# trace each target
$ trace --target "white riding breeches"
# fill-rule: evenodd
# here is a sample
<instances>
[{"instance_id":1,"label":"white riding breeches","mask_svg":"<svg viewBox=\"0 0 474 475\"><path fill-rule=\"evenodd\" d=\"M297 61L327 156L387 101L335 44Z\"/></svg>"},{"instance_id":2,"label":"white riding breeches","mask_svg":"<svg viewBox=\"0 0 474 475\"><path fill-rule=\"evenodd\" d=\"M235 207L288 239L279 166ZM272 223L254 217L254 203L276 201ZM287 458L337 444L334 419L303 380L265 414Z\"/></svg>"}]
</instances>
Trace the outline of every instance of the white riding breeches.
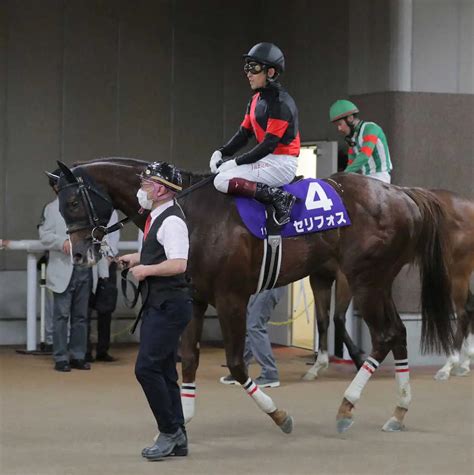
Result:
<instances>
[{"instance_id":1,"label":"white riding breeches","mask_svg":"<svg viewBox=\"0 0 474 475\"><path fill-rule=\"evenodd\" d=\"M233 178L242 178L250 181L262 183L271 186L282 186L291 182L296 174L298 160L296 156L270 154L254 163L241 165L221 173L217 174L214 180L214 184L216 189L224 193L228 192L229 181Z\"/></svg>"},{"instance_id":2,"label":"white riding breeches","mask_svg":"<svg viewBox=\"0 0 474 475\"><path fill-rule=\"evenodd\" d=\"M385 183L391 184L391 176L389 172L383 171L385 172L376 172L369 175L368 176L372 178L377 179Z\"/></svg>"}]
</instances>

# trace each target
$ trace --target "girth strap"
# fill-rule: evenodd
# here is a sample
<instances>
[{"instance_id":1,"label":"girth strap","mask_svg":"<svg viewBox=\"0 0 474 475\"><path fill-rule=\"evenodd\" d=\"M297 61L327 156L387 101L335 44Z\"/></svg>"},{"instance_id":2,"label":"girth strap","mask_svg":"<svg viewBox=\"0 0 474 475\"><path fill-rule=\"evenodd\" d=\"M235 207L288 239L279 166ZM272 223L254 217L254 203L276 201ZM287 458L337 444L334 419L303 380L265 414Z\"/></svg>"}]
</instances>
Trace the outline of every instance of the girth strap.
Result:
<instances>
[{"instance_id":1,"label":"girth strap","mask_svg":"<svg viewBox=\"0 0 474 475\"><path fill-rule=\"evenodd\" d=\"M264 251L257 289L257 293L273 288L277 282L281 267L282 251L282 240L280 232L280 226L277 225L272 218L273 206L267 206L267 238L263 241L264 245Z\"/></svg>"}]
</instances>

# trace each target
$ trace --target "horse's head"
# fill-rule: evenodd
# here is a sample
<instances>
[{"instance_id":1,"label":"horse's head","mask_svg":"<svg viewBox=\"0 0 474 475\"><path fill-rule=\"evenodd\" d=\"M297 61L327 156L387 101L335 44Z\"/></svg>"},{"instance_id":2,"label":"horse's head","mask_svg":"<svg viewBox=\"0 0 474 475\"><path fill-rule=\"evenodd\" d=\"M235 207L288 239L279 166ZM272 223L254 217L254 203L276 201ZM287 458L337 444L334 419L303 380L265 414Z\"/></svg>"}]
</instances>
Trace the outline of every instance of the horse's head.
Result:
<instances>
[{"instance_id":1,"label":"horse's head","mask_svg":"<svg viewBox=\"0 0 474 475\"><path fill-rule=\"evenodd\" d=\"M71 169L61 162L57 162L62 172L58 180L58 187L59 209L66 223L71 243L71 253L74 264L85 265L94 265L100 258L100 244L113 210L113 204L107 192L101 188L81 166Z\"/></svg>"}]
</instances>

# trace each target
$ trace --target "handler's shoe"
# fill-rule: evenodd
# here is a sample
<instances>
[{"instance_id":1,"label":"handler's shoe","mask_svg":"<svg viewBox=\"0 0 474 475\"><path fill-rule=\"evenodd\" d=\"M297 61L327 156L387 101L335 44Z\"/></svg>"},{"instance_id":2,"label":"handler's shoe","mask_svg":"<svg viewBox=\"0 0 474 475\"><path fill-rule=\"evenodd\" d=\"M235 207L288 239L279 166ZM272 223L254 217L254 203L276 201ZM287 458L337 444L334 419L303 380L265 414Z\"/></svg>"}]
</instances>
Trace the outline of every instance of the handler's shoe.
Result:
<instances>
[{"instance_id":1,"label":"handler's shoe","mask_svg":"<svg viewBox=\"0 0 474 475\"><path fill-rule=\"evenodd\" d=\"M228 375L220 378L220 383L228 385L234 385L238 384L236 380L234 379L232 375Z\"/></svg>"},{"instance_id":2,"label":"handler's shoe","mask_svg":"<svg viewBox=\"0 0 474 475\"><path fill-rule=\"evenodd\" d=\"M188 449L187 438L181 428L180 428L173 434L160 433L157 440L153 446L142 450L142 456L151 461L156 461L171 456L188 456Z\"/></svg>"},{"instance_id":3,"label":"handler's shoe","mask_svg":"<svg viewBox=\"0 0 474 475\"><path fill-rule=\"evenodd\" d=\"M272 380L260 377L259 377L254 380L254 382L261 388L275 388L280 386L280 381L278 380Z\"/></svg>"}]
</instances>

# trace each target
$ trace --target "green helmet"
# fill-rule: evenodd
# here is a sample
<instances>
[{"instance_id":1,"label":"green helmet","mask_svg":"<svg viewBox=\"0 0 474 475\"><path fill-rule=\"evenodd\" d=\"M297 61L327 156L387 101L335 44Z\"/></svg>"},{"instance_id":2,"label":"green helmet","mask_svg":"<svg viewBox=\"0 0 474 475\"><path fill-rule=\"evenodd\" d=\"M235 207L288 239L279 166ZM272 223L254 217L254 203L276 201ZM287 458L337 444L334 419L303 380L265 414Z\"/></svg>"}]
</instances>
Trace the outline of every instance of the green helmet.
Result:
<instances>
[{"instance_id":1,"label":"green helmet","mask_svg":"<svg viewBox=\"0 0 474 475\"><path fill-rule=\"evenodd\" d=\"M359 110L355 104L348 100L341 99L343 100L338 100L331 105L329 113L330 121L333 122L359 112Z\"/></svg>"}]
</instances>

